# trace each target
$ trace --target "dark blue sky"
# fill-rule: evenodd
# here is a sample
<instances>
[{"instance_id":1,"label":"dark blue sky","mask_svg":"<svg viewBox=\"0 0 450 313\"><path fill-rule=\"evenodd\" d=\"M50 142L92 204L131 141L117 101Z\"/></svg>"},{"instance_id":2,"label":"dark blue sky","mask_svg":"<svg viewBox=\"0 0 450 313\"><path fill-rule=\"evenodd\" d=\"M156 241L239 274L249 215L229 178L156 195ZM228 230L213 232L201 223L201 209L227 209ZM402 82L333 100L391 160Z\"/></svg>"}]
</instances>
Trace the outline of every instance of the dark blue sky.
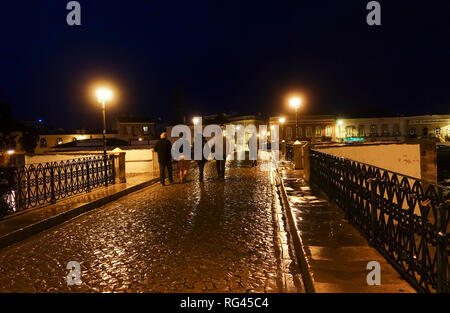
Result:
<instances>
[{"instance_id":1,"label":"dark blue sky","mask_svg":"<svg viewBox=\"0 0 450 313\"><path fill-rule=\"evenodd\" d=\"M120 99L108 109L109 119L121 113L169 118L174 89L178 86L184 90L185 104L189 113L230 112L276 114L285 111L284 95L292 90L299 90L306 94L306 102L302 112L324 114L412 114L433 113L450 114L450 0L412 1L400 0L380 1L382 9L382 27L369 27L366 23L366 0L299 1L197 0L170 1L118 0L79 0L82 7L82 25L69 27L66 23L66 0L39 1L2 1L0 66L1 72L0 97L10 103L16 116L22 119L34 120L41 118L56 126L95 127L100 120L100 108L86 94L93 80L100 78L114 82L120 89Z\"/></svg>"}]
</instances>

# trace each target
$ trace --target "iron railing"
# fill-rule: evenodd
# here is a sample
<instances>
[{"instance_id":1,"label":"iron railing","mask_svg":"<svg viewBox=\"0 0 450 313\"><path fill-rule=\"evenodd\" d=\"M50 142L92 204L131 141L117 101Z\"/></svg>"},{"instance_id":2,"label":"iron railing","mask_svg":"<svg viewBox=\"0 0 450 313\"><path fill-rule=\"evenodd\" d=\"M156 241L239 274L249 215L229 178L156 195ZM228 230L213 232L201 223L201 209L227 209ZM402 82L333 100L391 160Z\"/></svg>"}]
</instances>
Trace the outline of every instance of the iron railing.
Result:
<instances>
[{"instance_id":1,"label":"iron railing","mask_svg":"<svg viewBox=\"0 0 450 313\"><path fill-rule=\"evenodd\" d=\"M14 169L14 176L12 192L8 195L9 201L10 211L14 212L42 205L48 203L54 203L58 200L65 198L109 184L113 184L115 176L114 165L114 155L108 155L106 161L104 156L82 158L58 162L54 162L34 164Z\"/></svg>"},{"instance_id":2,"label":"iron railing","mask_svg":"<svg viewBox=\"0 0 450 313\"><path fill-rule=\"evenodd\" d=\"M325 192L331 200L337 203L345 212L347 217L362 233L368 240L396 269L416 289L423 292L449 292L449 286L449 247L448 243L450 198L450 188L434 184L377 167L317 151L311 149L310 158L311 182Z\"/></svg>"}]
</instances>

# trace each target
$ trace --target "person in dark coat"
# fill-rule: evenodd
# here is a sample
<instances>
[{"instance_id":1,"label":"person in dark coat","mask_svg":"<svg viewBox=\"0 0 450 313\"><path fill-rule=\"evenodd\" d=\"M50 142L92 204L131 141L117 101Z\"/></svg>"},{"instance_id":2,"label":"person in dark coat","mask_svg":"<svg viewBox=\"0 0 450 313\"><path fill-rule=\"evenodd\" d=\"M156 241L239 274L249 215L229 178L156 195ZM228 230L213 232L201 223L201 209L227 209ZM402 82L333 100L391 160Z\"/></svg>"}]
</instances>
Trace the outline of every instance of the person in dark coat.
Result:
<instances>
[{"instance_id":1,"label":"person in dark coat","mask_svg":"<svg viewBox=\"0 0 450 313\"><path fill-rule=\"evenodd\" d=\"M256 142L256 154L258 150L258 146L259 142L258 141L259 137L258 139L256 132L255 134L254 132L249 140L248 147L249 145L249 150L250 152L250 147L252 140L255 140ZM251 163L251 167L256 167L257 165L257 158L254 160L250 160L252 161Z\"/></svg>"},{"instance_id":2,"label":"person in dark coat","mask_svg":"<svg viewBox=\"0 0 450 313\"><path fill-rule=\"evenodd\" d=\"M160 171L160 181L163 186L165 185L165 170L167 167L169 182L173 184L172 169L172 163L171 150L172 146L170 141L166 138L166 134L167 133L163 132L160 137L161 138L155 145L154 151L158 153L158 159Z\"/></svg>"},{"instance_id":3,"label":"person in dark coat","mask_svg":"<svg viewBox=\"0 0 450 313\"><path fill-rule=\"evenodd\" d=\"M216 156L216 167L219 178L220 178L224 179L225 173L225 167L227 155L227 146L229 146L229 143L226 137L224 135L223 137L222 156L222 160L218 160Z\"/></svg>"},{"instance_id":4,"label":"person in dark coat","mask_svg":"<svg viewBox=\"0 0 450 313\"><path fill-rule=\"evenodd\" d=\"M198 166L199 172L199 181L202 182L203 182L204 178L204 169L205 165L207 162L208 161L207 158L205 158L203 151L204 148L207 143L206 138L200 135L195 139L200 140L201 140L202 144L201 146L202 148L202 156L201 160L196 160Z\"/></svg>"}]
</instances>

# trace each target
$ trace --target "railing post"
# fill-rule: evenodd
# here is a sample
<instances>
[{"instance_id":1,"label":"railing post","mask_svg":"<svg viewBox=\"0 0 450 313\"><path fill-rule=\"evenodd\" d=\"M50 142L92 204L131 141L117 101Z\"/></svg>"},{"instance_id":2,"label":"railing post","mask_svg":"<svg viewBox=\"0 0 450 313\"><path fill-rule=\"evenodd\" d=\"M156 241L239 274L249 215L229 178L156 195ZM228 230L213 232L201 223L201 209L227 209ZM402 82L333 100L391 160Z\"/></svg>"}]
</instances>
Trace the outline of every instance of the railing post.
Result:
<instances>
[{"instance_id":1,"label":"railing post","mask_svg":"<svg viewBox=\"0 0 450 313\"><path fill-rule=\"evenodd\" d=\"M281 145L281 150L282 158L285 159L286 159L286 141L284 140L282 140Z\"/></svg>"},{"instance_id":2,"label":"railing post","mask_svg":"<svg viewBox=\"0 0 450 313\"><path fill-rule=\"evenodd\" d=\"M86 162L86 168L87 172L86 177L87 185L86 192L90 192L91 191L90 180L90 171L89 167L90 163L89 158Z\"/></svg>"},{"instance_id":3,"label":"railing post","mask_svg":"<svg viewBox=\"0 0 450 313\"><path fill-rule=\"evenodd\" d=\"M50 185L51 197L51 201L49 201L53 204L56 203L55 191L54 178L54 164L51 164L50 167ZM45 180L44 183L45 185Z\"/></svg>"},{"instance_id":4,"label":"railing post","mask_svg":"<svg viewBox=\"0 0 450 313\"><path fill-rule=\"evenodd\" d=\"M370 232L369 243L371 246L375 246L376 242L376 237L377 229L376 231L377 217L377 206L376 202L377 202L376 198L377 198L376 192L377 186L377 180L378 179L374 178L369 179L369 180L371 188L371 206L370 219L371 217L370 226Z\"/></svg>"},{"instance_id":5,"label":"railing post","mask_svg":"<svg viewBox=\"0 0 450 313\"><path fill-rule=\"evenodd\" d=\"M436 220L437 236L436 253L437 261L436 259L437 266L436 270L437 278L437 293L448 293L448 275L447 271L448 265L447 239L446 229L442 225L442 221L443 219L442 214L449 214L445 210L444 204L440 204L436 209Z\"/></svg>"},{"instance_id":6,"label":"railing post","mask_svg":"<svg viewBox=\"0 0 450 313\"><path fill-rule=\"evenodd\" d=\"M293 146L293 157L294 161L295 169L303 169L302 158L302 144L298 141L296 141Z\"/></svg>"}]
</instances>

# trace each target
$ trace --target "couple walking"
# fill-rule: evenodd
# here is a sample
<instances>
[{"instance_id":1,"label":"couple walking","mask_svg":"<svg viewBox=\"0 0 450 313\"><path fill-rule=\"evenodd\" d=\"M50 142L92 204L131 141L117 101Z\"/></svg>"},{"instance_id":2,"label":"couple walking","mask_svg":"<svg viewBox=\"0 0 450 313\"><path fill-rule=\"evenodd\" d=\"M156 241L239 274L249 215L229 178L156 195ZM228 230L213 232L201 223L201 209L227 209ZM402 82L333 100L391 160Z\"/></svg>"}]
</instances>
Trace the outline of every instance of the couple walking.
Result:
<instances>
[{"instance_id":1,"label":"couple walking","mask_svg":"<svg viewBox=\"0 0 450 313\"><path fill-rule=\"evenodd\" d=\"M172 158L171 154L172 144L166 137L166 133L164 131L160 137L161 139L156 144L154 149L158 154L158 159L160 171L160 182L164 187L166 178L165 173L167 168L169 182L173 184L172 167ZM180 182L184 184L185 179L190 167L190 160L185 160L183 155L178 162L178 167ZM216 160L216 167L219 178L224 179L225 174L226 152L227 142L224 137L223 154L222 152L223 160ZM205 157L203 152L201 160L196 160L199 170L199 181L203 183L204 177L204 167L208 160ZM202 153L205 146L209 147L207 143L206 138L202 136L201 138L202 144ZM194 159L192 154L191 159Z\"/></svg>"}]
</instances>

